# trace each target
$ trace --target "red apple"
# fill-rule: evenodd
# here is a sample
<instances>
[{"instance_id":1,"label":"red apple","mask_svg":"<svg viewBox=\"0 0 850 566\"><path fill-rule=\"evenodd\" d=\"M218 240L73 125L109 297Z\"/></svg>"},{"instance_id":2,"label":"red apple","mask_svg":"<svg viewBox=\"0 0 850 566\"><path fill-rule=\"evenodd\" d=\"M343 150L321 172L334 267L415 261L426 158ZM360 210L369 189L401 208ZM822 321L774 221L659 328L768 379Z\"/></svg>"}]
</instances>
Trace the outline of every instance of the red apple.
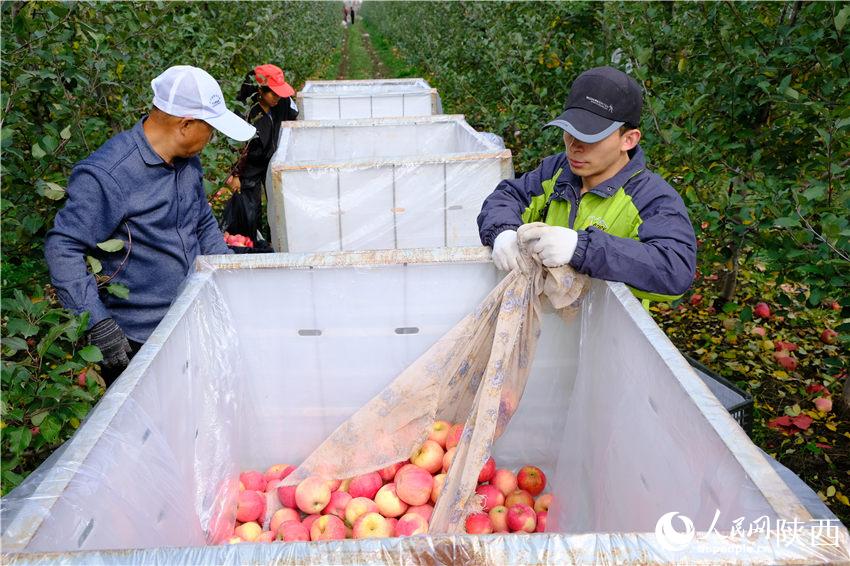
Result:
<instances>
[{"instance_id":1,"label":"red apple","mask_svg":"<svg viewBox=\"0 0 850 566\"><path fill-rule=\"evenodd\" d=\"M294 509L283 507L285 508L278 509L272 516L270 521L269 528L272 531L277 532L281 526L286 522L293 521L300 522L300 515L298 511Z\"/></svg>"},{"instance_id":2,"label":"red apple","mask_svg":"<svg viewBox=\"0 0 850 566\"><path fill-rule=\"evenodd\" d=\"M499 469L495 471L493 476L490 481L490 484L495 486L506 496L517 490L517 480L515 474L509 470L505 469Z\"/></svg>"},{"instance_id":3,"label":"red apple","mask_svg":"<svg viewBox=\"0 0 850 566\"><path fill-rule=\"evenodd\" d=\"M265 498L262 493L252 490L244 490L238 494L236 517L240 522L246 523L248 522L262 520L266 507Z\"/></svg>"},{"instance_id":4,"label":"red apple","mask_svg":"<svg viewBox=\"0 0 850 566\"><path fill-rule=\"evenodd\" d=\"M489 516L493 532L509 532L507 524L507 512L508 510L505 506L501 505L492 508L489 512Z\"/></svg>"},{"instance_id":5,"label":"red apple","mask_svg":"<svg viewBox=\"0 0 850 566\"><path fill-rule=\"evenodd\" d=\"M507 496L506 496L504 505L509 508L518 504L523 504L532 507L534 503L533 497L527 491L519 489L513 492Z\"/></svg>"},{"instance_id":6,"label":"red apple","mask_svg":"<svg viewBox=\"0 0 850 566\"><path fill-rule=\"evenodd\" d=\"M313 522L322 516L323 515L316 514L312 514L305 517L302 521L302 523L308 531L310 530Z\"/></svg>"},{"instance_id":7,"label":"red apple","mask_svg":"<svg viewBox=\"0 0 850 566\"><path fill-rule=\"evenodd\" d=\"M442 489L448 474L442 473L434 476L434 482L430 499L435 505L441 493Z\"/></svg>"},{"instance_id":8,"label":"red apple","mask_svg":"<svg viewBox=\"0 0 850 566\"><path fill-rule=\"evenodd\" d=\"M689 303L690 301L690 304L695 306L699 304L702 300L703 299L703 295L699 294L693 294L690 298Z\"/></svg>"},{"instance_id":9,"label":"red apple","mask_svg":"<svg viewBox=\"0 0 850 566\"><path fill-rule=\"evenodd\" d=\"M762 337L762 338L766 336L766 332L765 328L759 326L755 326L751 331L752 334Z\"/></svg>"},{"instance_id":10,"label":"red apple","mask_svg":"<svg viewBox=\"0 0 850 566\"><path fill-rule=\"evenodd\" d=\"M234 535L239 537L244 541L254 541L262 534L262 527L256 522L252 521L250 522L246 522L235 528Z\"/></svg>"},{"instance_id":11,"label":"red apple","mask_svg":"<svg viewBox=\"0 0 850 566\"><path fill-rule=\"evenodd\" d=\"M476 494L483 497L483 511L488 512L494 507L503 505L505 501L505 497L499 489L492 485L479 485L476 490Z\"/></svg>"},{"instance_id":12,"label":"red apple","mask_svg":"<svg viewBox=\"0 0 850 566\"><path fill-rule=\"evenodd\" d=\"M269 543L275 540L276 533L272 531L262 531L260 535L256 538L254 542L259 543Z\"/></svg>"},{"instance_id":13,"label":"red apple","mask_svg":"<svg viewBox=\"0 0 850 566\"><path fill-rule=\"evenodd\" d=\"M814 399L814 404L818 411L823 412L828 412L832 410L833 405L831 397L825 397L821 396Z\"/></svg>"},{"instance_id":14,"label":"red apple","mask_svg":"<svg viewBox=\"0 0 850 566\"><path fill-rule=\"evenodd\" d=\"M449 431L446 441L446 450L457 446L463 433L464 427L464 423L458 423L453 425Z\"/></svg>"},{"instance_id":15,"label":"red apple","mask_svg":"<svg viewBox=\"0 0 850 566\"><path fill-rule=\"evenodd\" d=\"M398 521L395 527L395 536L411 536L423 534L427 534L429 526L428 521L423 518L420 514L414 513L407 513L398 519Z\"/></svg>"},{"instance_id":16,"label":"red apple","mask_svg":"<svg viewBox=\"0 0 850 566\"><path fill-rule=\"evenodd\" d=\"M526 491L533 496L536 496L543 491L546 485L546 476L540 469L534 466L524 466L519 472L517 476L517 481L519 488Z\"/></svg>"},{"instance_id":17,"label":"red apple","mask_svg":"<svg viewBox=\"0 0 850 566\"><path fill-rule=\"evenodd\" d=\"M490 481L493 476L495 472L496 467L495 460L491 456L485 463L479 475L478 479L478 483L482 483Z\"/></svg>"},{"instance_id":18,"label":"red apple","mask_svg":"<svg viewBox=\"0 0 850 566\"><path fill-rule=\"evenodd\" d=\"M375 538L387 538L393 536L392 528L385 518L376 512L371 512L360 516L354 524L352 534L354 539Z\"/></svg>"},{"instance_id":19,"label":"red apple","mask_svg":"<svg viewBox=\"0 0 850 566\"><path fill-rule=\"evenodd\" d=\"M428 471L411 463L402 467L398 472L395 479L397 493L399 498L409 505L422 505L428 502L432 493L434 479Z\"/></svg>"},{"instance_id":20,"label":"red apple","mask_svg":"<svg viewBox=\"0 0 850 566\"><path fill-rule=\"evenodd\" d=\"M257 471L250 470L252 471L247 471L240 474L240 480L247 490L260 491L266 491L266 480L263 474Z\"/></svg>"},{"instance_id":21,"label":"red apple","mask_svg":"<svg viewBox=\"0 0 850 566\"><path fill-rule=\"evenodd\" d=\"M383 484L381 477L377 472L371 472L352 478L348 488L348 492L353 498L364 497L372 500Z\"/></svg>"},{"instance_id":22,"label":"red apple","mask_svg":"<svg viewBox=\"0 0 850 566\"><path fill-rule=\"evenodd\" d=\"M388 483L393 481L396 473L399 469L405 465L405 462L399 462L383 468L377 472L383 481L383 482Z\"/></svg>"},{"instance_id":23,"label":"red apple","mask_svg":"<svg viewBox=\"0 0 850 566\"><path fill-rule=\"evenodd\" d=\"M398 536L396 533L396 527L398 523L398 519L394 518L387 518L387 522L390 526L391 536Z\"/></svg>"},{"instance_id":24,"label":"red apple","mask_svg":"<svg viewBox=\"0 0 850 566\"><path fill-rule=\"evenodd\" d=\"M838 334L836 331L828 328L823 330L820 336L820 340L824 343L830 345L836 343Z\"/></svg>"},{"instance_id":25,"label":"red apple","mask_svg":"<svg viewBox=\"0 0 850 566\"><path fill-rule=\"evenodd\" d=\"M552 494L542 494L535 500L534 507L535 512L548 512L550 506L553 498Z\"/></svg>"},{"instance_id":26,"label":"red apple","mask_svg":"<svg viewBox=\"0 0 850 566\"><path fill-rule=\"evenodd\" d=\"M431 427L428 439L437 442L445 450L446 441L451 427L451 424L446 421L438 420L433 423Z\"/></svg>"},{"instance_id":27,"label":"red apple","mask_svg":"<svg viewBox=\"0 0 850 566\"><path fill-rule=\"evenodd\" d=\"M377 493L375 497L375 502L380 513L386 518L398 517L406 513L408 508L408 504L399 499L396 490L396 485L393 483L388 483L381 488Z\"/></svg>"},{"instance_id":28,"label":"red apple","mask_svg":"<svg viewBox=\"0 0 850 566\"><path fill-rule=\"evenodd\" d=\"M437 473L441 470L444 454L443 448L436 442L432 440L426 440L419 448L414 451L410 458L410 462L426 470L432 474Z\"/></svg>"},{"instance_id":29,"label":"red apple","mask_svg":"<svg viewBox=\"0 0 850 566\"><path fill-rule=\"evenodd\" d=\"M759 302L754 309L753 312L756 317L766 319L770 318L771 313L768 305L763 302Z\"/></svg>"},{"instance_id":30,"label":"red apple","mask_svg":"<svg viewBox=\"0 0 850 566\"><path fill-rule=\"evenodd\" d=\"M297 485L293 485L291 486L281 486L277 488L277 495L279 500L283 506L291 508L296 508L295 493L296 493Z\"/></svg>"},{"instance_id":31,"label":"red apple","mask_svg":"<svg viewBox=\"0 0 850 566\"><path fill-rule=\"evenodd\" d=\"M546 525L547 521L548 513L547 511L540 511L542 512L537 512L537 516L536 520L537 522L535 532L546 532Z\"/></svg>"},{"instance_id":32,"label":"red apple","mask_svg":"<svg viewBox=\"0 0 850 566\"><path fill-rule=\"evenodd\" d=\"M330 514L321 516L313 521L310 530L310 541L325 540L341 540L346 538L346 528L343 522L339 517Z\"/></svg>"},{"instance_id":33,"label":"red apple","mask_svg":"<svg viewBox=\"0 0 850 566\"><path fill-rule=\"evenodd\" d=\"M536 525L536 514L530 506L522 504L518 504L508 508L507 519L508 528L512 532L525 532L530 533L535 531Z\"/></svg>"},{"instance_id":34,"label":"red apple","mask_svg":"<svg viewBox=\"0 0 850 566\"><path fill-rule=\"evenodd\" d=\"M331 495L330 499L327 505L321 512L323 514L333 514L341 518L344 518L346 507L352 498L349 493L340 491L333 491Z\"/></svg>"},{"instance_id":35,"label":"red apple","mask_svg":"<svg viewBox=\"0 0 850 566\"><path fill-rule=\"evenodd\" d=\"M267 483L285 478L290 473L294 471L295 467L287 464L276 464L267 469L264 474L264 478Z\"/></svg>"},{"instance_id":36,"label":"red apple","mask_svg":"<svg viewBox=\"0 0 850 566\"><path fill-rule=\"evenodd\" d=\"M423 505L415 506L410 506L407 511L407 514L417 514L423 517L426 522L430 522L434 507L428 503Z\"/></svg>"},{"instance_id":37,"label":"red apple","mask_svg":"<svg viewBox=\"0 0 850 566\"><path fill-rule=\"evenodd\" d=\"M467 516L465 523L466 532L470 534L489 534L493 532L489 516L483 513L475 513Z\"/></svg>"},{"instance_id":38,"label":"red apple","mask_svg":"<svg viewBox=\"0 0 850 566\"><path fill-rule=\"evenodd\" d=\"M326 480L318 476L310 476L298 484L295 493L295 499L297 507L306 514L320 513L326 507L332 495Z\"/></svg>"},{"instance_id":39,"label":"red apple","mask_svg":"<svg viewBox=\"0 0 850 566\"><path fill-rule=\"evenodd\" d=\"M453 459L457 449L455 446L451 448L447 449L443 457L442 468L442 472L446 473L451 465Z\"/></svg>"},{"instance_id":40,"label":"red apple","mask_svg":"<svg viewBox=\"0 0 850 566\"><path fill-rule=\"evenodd\" d=\"M785 369L789 371L794 371L797 367L798 362L797 359L789 355L777 357L777 362Z\"/></svg>"},{"instance_id":41,"label":"red apple","mask_svg":"<svg viewBox=\"0 0 850 566\"><path fill-rule=\"evenodd\" d=\"M277 540L281 540L286 542L305 541L311 541L310 529L302 523L295 521L288 521L281 525L277 532Z\"/></svg>"},{"instance_id":42,"label":"red apple","mask_svg":"<svg viewBox=\"0 0 850 566\"><path fill-rule=\"evenodd\" d=\"M345 512L345 520L346 524L353 527L357 519L361 516L367 513L379 513L379 507L373 500L363 497L358 497L351 500L346 507Z\"/></svg>"}]
</instances>

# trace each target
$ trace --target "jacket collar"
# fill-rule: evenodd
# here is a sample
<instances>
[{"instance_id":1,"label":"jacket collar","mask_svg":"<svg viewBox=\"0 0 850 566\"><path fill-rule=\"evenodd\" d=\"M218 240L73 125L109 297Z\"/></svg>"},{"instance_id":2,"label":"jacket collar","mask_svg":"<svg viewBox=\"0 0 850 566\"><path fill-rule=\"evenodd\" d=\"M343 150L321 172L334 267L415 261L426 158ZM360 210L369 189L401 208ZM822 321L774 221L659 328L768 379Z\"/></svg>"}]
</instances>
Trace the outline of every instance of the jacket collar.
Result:
<instances>
[{"instance_id":1,"label":"jacket collar","mask_svg":"<svg viewBox=\"0 0 850 566\"><path fill-rule=\"evenodd\" d=\"M589 191L606 198L612 196L632 178L637 173L646 168L645 156L642 149L639 145L629 152L630 158L629 162L616 174L612 177L604 181ZM575 188L578 195L582 186L582 179L576 175L569 169L569 165L565 157L564 173L560 176L556 185L569 185Z\"/></svg>"},{"instance_id":2,"label":"jacket collar","mask_svg":"<svg viewBox=\"0 0 850 566\"><path fill-rule=\"evenodd\" d=\"M131 130L131 134L138 148L143 161L148 165L167 165L164 161L153 149L146 137L143 128L143 124L147 117L145 116L137 122Z\"/></svg>"}]
</instances>

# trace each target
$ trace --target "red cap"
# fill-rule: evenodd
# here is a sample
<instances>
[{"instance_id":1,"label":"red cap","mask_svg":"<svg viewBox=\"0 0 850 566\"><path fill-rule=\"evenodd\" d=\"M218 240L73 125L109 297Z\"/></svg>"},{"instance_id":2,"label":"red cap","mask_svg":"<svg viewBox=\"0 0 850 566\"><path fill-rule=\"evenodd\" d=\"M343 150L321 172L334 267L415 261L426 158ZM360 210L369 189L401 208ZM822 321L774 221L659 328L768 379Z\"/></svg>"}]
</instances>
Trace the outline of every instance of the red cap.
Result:
<instances>
[{"instance_id":1,"label":"red cap","mask_svg":"<svg viewBox=\"0 0 850 566\"><path fill-rule=\"evenodd\" d=\"M277 66L270 64L266 64L255 67L255 77L259 85L263 86L267 86L274 92L282 97L289 97L295 94L295 91L285 80L284 72Z\"/></svg>"}]
</instances>

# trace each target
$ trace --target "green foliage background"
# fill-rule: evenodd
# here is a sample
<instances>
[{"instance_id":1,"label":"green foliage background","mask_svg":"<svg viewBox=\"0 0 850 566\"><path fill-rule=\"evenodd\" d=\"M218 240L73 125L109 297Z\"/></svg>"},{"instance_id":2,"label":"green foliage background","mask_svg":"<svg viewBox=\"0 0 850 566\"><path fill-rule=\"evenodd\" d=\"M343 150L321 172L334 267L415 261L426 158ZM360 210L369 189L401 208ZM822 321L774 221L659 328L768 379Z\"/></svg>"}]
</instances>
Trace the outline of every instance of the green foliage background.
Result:
<instances>
[{"instance_id":1,"label":"green foliage background","mask_svg":"<svg viewBox=\"0 0 850 566\"><path fill-rule=\"evenodd\" d=\"M290 83L298 89L306 79L323 74L341 40L339 3L318 2L2 2L2 82L0 88L2 167L2 295L3 299L2 348L2 493L6 493L77 428L100 393L93 367L101 355L79 344L86 323L61 310L45 288L47 277L43 256L43 238L64 199L64 188L72 166L118 132L130 128L151 106L150 80L172 64L189 64L203 68L217 78L231 107L244 74L258 64L272 62L283 68ZM221 136L202 153L209 193L222 184L237 150Z\"/></svg>"},{"instance_id":2,"label":"green foliage background","mask_svg":"<svg viewBox=\"0 0 850 566\"><path fill-rule=\"evenodd\" d=\"M395 55L420 72L440 92L446 113L463 113L475 128L500 134L513 152L517 173L533 169L545 156L564 150L559 129L542 130L542 125L560 113L571 83L580 72L594 66L611 65L631 73L645 88L642 143L652 168L670 181L685 199L699 239L699 269L690 294L672 305L656 304L651 313L679 348L750 392L755 397L754 441L802 477L845 523L850 519L850 413L839 398L850 364L846 353L850 338L850 184L847 177L850 154L850 5L830 2L661 2L507 2L366 2L362 14L376 43L390 45ZM787 373L774 360L775 341L793 341L798 368ZM782 415L811 417L813 424L805 430L787 430L771 422ZM823 394L835 398L832 412L815 411L812 401ZM771 304L771 319L755 319L752 309L759 300ZM838 344L825 344L818 338L825 326L839 331Z\"/></svg>"}]
</instances>

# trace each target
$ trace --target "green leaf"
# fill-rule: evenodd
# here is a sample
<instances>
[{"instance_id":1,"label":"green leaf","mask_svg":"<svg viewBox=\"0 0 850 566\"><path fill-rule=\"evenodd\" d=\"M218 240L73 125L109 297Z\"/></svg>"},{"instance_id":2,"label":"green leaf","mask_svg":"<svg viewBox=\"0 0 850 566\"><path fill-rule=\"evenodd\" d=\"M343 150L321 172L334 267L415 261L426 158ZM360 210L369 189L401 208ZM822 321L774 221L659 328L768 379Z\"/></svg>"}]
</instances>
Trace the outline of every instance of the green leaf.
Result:
<instances>
[{"instance_id":1,"label":"green leaf","mask_svg":"<svg viewBox=\"0 0 850 566\"><path fill-rule=\"evenodd\" d=\"M53 415L48 415L42 422L40 426L40 434L49 442L55 442L57 439L61 430L62 426L61 422Z\"/></svg>"},{"instance_id":2,"label":"green leaf","mask_svg":"<svg viewBox=\"0 0 850 566\"><path fill-rule=\"evenodd\" d=\"M32 157L36 159L41 159L47 155L45 151L36 143L32 145L31 151Z\"/></svg>"},{"instance_id":3,"label":"green leaf","mask_svg":"<svg viewBox=\"0 0 850 566\"><path fill-rule=\"evenodd\" d=\"M774 220L774 226L781 227L799 227L800 223L799 218L793 217L782 217Z\"/></svg>"},{"instance_id":4,"label":"green leaf","mask_svg":"<svg viewBox=\"0 0 850 566\"><path fill-rule=\"evenodd\" d=\"M6 337L2 339L2 344L4 348L11 349L13 352L18 351L25 350L29 347L26 342L23 338L17 337Z\"/></svg>"},{"instance_id":5,"label":"green leaf","mask_svg":"<svg viewBox=\"0 0 850 566\"><path fill-rule=\"evenodd\" d=\"M31 431L25 427L20 428L15 428L7 433L7 437L9 441L11 451L15 454L21 454L29 445L31 443L32 437Z\"/></svg>"},{"instance_id":6,"label":"green leaf","mask_svg":"<svg viewBox=\"0 0 850 566\"><path fill-rule=\"evenodd\" d=\"M800 93L796 90L791 87L787 87L784 91L785 95L795 100L799 99L800 95Z\"/></svg>"},{"instance_id":7,"label":"green leaf","mask_svg":"<svg viewBox=\"0 0 850 566\"><path fill-rule=\"evenodd\" d=\"M48 154L53 154L58 147L59 143L54 137L47 135L40 140L41 145Z\"/></svg>"},{"instance_id":8,"label":"green leaf","mask_svg":"<svg viewBox=\"0 0 850 566\"><path fill-rule=\"evenodd\" d=\"M35 335L38 331L38 326L35 325L25 320L17 318L11 318L7 324L7 328L11 336L12 335L19 334L25 338Z\"/></svg>"},{"instance_id":9,"label":"green leaf","mask_svg":"<svg viewBox=\"0 0 850 566\"><path fill-rule=\"evenodd\" d=\"M118 283L114 283L107 286L107 291L111 294L119 298L124 299L128 299L129 295L129 289L125 285Z\"/></svg>"},{"instance_id":10,"label":"green leaf","mask_svg":"<svg viewBox=\"0 0 850 566\"><path fill-rule=\"evenodd\" d=\"M51 200L60 200L66 196L66 190L62 186L52 182L44 182L38 185L37 192L40 194Z\"/></svg>"},{"instance_id":11,"label":"green leaf","mask_svg":"<svg viewBox=\"0 0 850 566\"><path fill-rule=\"evenodd\" d=\"M111 239L103 242L97 243L97 247L107 252L116 252L124 248L124 241L120 239Z\"/></svg>"},{"instance_id":12,"label":"green leaf","mask_svg":"<svg viewBox=\"0 0 850 566\"><path fill-rule=\"evenodd\" d=\"M826 187L820 183L819 185L815 185L809 188L801 194L809 201L822 199L826 192Z\"/></svg>"},{"instance_id":13,"label":"green leaf","mask_svg":"<svg viewBox=\"0 0 850 566\"><path fill-rule=\"evenodd\" d=\"M835 125L835 129L840 129L849 125L850 125L850 117L836 121Z\"/></svg>"},{"instance_id":14,"label":"green leaf","mask_svg":"<svg viewBox=\"0 0 850 566\"><path fill-rule=\"evenodd\" d=\"M48 411L45 410L37 413L32 416L30 420L34 426L40 426L43 421L48 414Z\"/></svg>"},{"instance_id":15,"label":"green leaf","mask_svg":"<svg viewBox=\"0 0 850 566\"><path fill-rule=\"evenodd\" d=\"M71 135L71 129L70 125L64 128L60 133L60 137L64 140L66 140L70 139Z\"/></svg>"},{"instance_id":16,"label":"green leaf","mask_svg":"<svg viewBox=\"0 0 850 566\"><path fill-rule=\"evenodd\" d=\"M835 17L834 22L836 29L839 33L843 30L850 15L850 4L841 9Z\"/></svg>"},{"instance_id":17,"label":"green leaf","mask_svg":"<svg viewBox=\"0 0 850 566\"><path fill-rule=\"evenodd\" d=\"M93 274L99 274L102 270L102 265L100 261L92 256L86 256L86 259L91 269Z\"/></svg>"},{"instance_id":18,"label":"green leaf","mask_svg":"<svg viewBox=\"0 0 850 566\"><path fill-rule=\"evenodd\" d=\"M103 356L100 350L97 346L89 345L82 348L79 352L80 356L86 361L90 363L97 363L103 360Z\"/></svg>"}]
</instances>

